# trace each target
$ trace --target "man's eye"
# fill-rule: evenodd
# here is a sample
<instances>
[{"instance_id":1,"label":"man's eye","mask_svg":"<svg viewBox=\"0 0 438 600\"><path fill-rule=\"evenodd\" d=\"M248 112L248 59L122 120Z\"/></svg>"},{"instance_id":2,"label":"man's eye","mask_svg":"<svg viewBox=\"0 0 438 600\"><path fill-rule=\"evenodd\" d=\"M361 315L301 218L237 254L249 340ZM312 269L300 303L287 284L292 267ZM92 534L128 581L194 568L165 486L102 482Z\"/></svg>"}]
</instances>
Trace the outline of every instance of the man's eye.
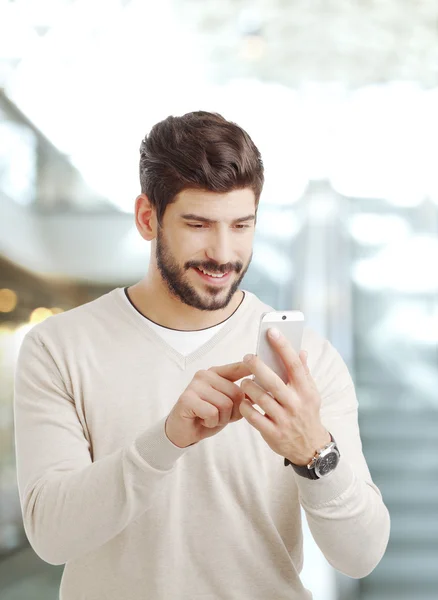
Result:
<instances>
[{"instance_id":1,"label":"man's eye","mask_svg":"<svg viewBox=\"0 0 438 600\"><path fill-rule=\"evenodd\" d=\"M195 228L199 229L202 228L208 227L208 224L187 224L188 227ZM236 224L234 227L237 229L241 230L246 229L250 227L250 225L242 224Z\"/></svg>"}]
</instances>

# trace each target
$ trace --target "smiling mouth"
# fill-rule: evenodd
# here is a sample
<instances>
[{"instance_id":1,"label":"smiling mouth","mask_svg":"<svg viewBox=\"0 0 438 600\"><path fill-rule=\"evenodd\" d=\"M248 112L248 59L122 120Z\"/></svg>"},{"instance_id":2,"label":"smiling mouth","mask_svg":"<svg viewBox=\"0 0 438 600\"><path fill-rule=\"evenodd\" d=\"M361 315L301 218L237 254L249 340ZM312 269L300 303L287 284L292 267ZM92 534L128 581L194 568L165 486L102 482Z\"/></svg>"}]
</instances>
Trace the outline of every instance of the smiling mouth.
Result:
<instances>
[{"instance_id":1,"label":"smiling mouth","mask_svg":"<svg viewBox=\"0 0 438 600\"><path fill-rule=\"evenodd\" d=\"M226 282L230 278L232 271L230 271L221 274L208 272L199 267L193 267L198 274L203 280L213 284L220 284Z\"/></svg>"},{"instance_id":2,"label":"smiling mouth","mask_svg":"<svg viewBox=\"0 0 438 600\"><path fill-rule=\"evenodd\" d=\"M229 271L225 273L213 273L203 269L199 267L195 267L205 275L212 277L219 278L221 278L229 273Z\"/></svg>"}]
</instances>

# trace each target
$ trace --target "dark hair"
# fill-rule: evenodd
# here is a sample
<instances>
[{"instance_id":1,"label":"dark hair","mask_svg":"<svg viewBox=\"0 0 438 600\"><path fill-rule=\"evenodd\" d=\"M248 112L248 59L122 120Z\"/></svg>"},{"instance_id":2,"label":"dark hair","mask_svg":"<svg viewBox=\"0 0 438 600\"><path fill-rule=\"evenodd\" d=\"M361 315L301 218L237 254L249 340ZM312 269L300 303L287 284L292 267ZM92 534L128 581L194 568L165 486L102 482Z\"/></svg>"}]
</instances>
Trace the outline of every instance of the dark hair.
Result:
<instances>
[{"instance_id":1,"label":"dark hair","mask_svg":"<svg viewBox=\"0 0 438 600\"><path fill-rule=\"evenodd\" d=\"M140 148L140 174L141 192L147 195L151 203L156 209L158 221L161 224L166 207L174 201L177 194L185 189L194 188L223 193L248 187L254 191L257 208L264 181L264 170L260 153L248 134L239 126L216 113L197 111L178 117L171 116L153 126L149 134L145 136Z\"/></svg>"}]
</instances>

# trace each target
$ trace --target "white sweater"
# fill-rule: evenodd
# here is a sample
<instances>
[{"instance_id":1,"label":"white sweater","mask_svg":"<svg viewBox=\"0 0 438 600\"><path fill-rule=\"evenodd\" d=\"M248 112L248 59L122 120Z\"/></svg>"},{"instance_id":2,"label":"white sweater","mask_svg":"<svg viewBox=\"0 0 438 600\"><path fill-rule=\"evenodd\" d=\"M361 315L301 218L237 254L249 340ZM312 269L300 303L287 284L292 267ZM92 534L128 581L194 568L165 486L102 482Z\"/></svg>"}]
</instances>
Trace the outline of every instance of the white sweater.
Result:
<instances>
[{"instance_id":1,"label":"white sweater","mask_svg":"<svg viewBox=\"0 0 438 600\"><path fill-rule=\"evenodd\" d=\"M389 516L377 487L373 484L361 449L354 386L343 360L330 343L306 327L302 347L308 351L308 364L322 396L321 419L338 443L342 458L333 475L316 481L301 478L274 453L259 434L244 418L226 427L221 433L187 448L178 448L165 436L164 423L169 412L198 370L241 360L246 353L255 353L260 313L272 309L247 290L242 304L211 339L186 357L171 347L125 299L120 287L94 301L44 321L28 333L21 347L16 372L15 401L15 424L18 483L25 530L32 547L42 559L52 564L65 564L60 593L61 600L287 600L312 598L298 577L303 563L300 503L304 509L314 538L330 564L355 579L367 575L377 564L385 551L389 534Z\"/></svg>"}]
</instances>

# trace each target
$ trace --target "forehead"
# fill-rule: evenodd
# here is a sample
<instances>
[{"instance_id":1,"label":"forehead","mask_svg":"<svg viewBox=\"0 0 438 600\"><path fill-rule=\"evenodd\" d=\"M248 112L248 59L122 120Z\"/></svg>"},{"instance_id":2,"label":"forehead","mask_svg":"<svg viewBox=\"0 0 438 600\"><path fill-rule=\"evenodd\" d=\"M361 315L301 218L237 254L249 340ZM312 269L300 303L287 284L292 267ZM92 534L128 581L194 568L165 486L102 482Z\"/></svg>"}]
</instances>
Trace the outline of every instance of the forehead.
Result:
<instances>
[{"instance_id":1,"label":"forehead","mask_svg":"<svg viewBox=\"0 0 438 600\"><path fill-rule=\"evenodd\" d=\"M224 193L219 193L195 189L187 189L179 193L176 197L175 202L170 205L167 209L172 209L172 214L180 214L190 212L209 218L224 219L236 218L250 214L255 212L255 196L253 191L249 188L245 188Z\"/></svg>"}]
</instances>

